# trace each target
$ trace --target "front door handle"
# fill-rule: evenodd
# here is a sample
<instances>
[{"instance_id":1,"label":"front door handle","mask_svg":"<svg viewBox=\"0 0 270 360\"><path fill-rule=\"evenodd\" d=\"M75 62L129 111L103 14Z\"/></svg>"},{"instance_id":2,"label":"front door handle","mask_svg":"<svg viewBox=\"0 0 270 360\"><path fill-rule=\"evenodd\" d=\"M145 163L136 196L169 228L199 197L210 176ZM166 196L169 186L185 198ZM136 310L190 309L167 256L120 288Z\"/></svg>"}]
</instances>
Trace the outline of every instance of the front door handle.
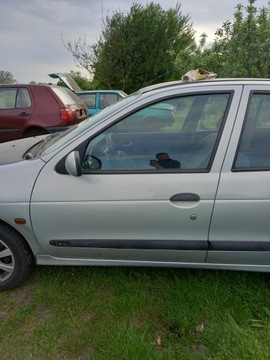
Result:
<instances>
[{"instance_id":1,"label":"front door handle","mask_svg":"<svg viewBox=\"0 0 270 360\"><path fill-rule=\"evenodd\" d=\"M180 193L173 195L170 199L170 201L174 202L179 201L184 201L182 202L190 201L194 202L195 201L199 201L200 199L199 195L198 195L194 193Z\"/></svg>"}]
</instances>

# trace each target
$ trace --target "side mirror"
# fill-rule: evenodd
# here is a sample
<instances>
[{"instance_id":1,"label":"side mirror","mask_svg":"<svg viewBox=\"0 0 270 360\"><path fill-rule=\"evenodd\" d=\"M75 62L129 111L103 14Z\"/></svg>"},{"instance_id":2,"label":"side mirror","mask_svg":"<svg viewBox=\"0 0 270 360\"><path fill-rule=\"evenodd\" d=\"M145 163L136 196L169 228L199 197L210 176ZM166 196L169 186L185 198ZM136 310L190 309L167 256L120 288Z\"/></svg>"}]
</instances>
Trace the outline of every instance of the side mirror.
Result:
<instances>
[{"instance_id":1,"label":"side mirror","mask_svg":"<svg viewBox=\"0 0 270 360\"><path fill-rule=\"evenodd\" d=\"M79 151L73 151L67 156L65 162L65 166L66 170L70 175L77 176L77 177L82 175L81 163Z\"/></svg>"}]
</instances>

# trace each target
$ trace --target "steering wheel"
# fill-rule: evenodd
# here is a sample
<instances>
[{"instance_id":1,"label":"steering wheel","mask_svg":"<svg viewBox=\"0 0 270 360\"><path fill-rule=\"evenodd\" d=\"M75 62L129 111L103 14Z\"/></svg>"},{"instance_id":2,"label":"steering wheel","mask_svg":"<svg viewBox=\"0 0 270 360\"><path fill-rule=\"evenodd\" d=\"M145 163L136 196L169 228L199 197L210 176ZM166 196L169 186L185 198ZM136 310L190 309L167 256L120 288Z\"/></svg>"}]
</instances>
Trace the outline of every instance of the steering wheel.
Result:
<instances>
[{"instance_id":1,"label":"steering wheel","mask_svg":"<svg viewBox=\"0 0 270 360\"><path fill-rule=\"evenodd\" d=\"M105 138L107 147L108 148L109 156L111 159L112 164L112 168L125 169L127 169L134 168L132 159L124 147L125 146L122 140L114 133L108 133Z\"/></svg>"},{"instance_id":2,"label":"steering wheel","mask_svg":"<svg viewBox=\"0 0 270 360\"><path fill-rule=\"evenodd\" d=\"M119 152L118 151L122 150L123 146L123 144L119 138L115 133L108 133L106 136L106 144L111 155L115 155Z\"/></svg>"},{"instance_id":3,"label":"steering wheel","mask_svg":"<svg viewBox=\"0 0 270 360\"><path fill-rule=\"evenodd\" d=\"M102 163L100 159L95 156L91 155L86 155L84 159L83 158L82 168L86 170L98 170L102 168Z\"/></svg>"}]
</instances>

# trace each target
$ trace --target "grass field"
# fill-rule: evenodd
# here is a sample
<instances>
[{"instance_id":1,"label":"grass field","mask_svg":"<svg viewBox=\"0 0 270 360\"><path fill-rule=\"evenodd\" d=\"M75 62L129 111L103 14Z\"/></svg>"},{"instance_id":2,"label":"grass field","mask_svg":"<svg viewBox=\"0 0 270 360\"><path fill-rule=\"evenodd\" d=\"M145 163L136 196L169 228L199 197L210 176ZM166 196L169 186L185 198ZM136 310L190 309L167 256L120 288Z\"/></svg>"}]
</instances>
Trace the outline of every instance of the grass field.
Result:
<instances>
[{"instance_id":1,"label":"grass field","mask_svg":"<svg viewBox=\"0 0 270 360\"><path fill-rule=\"evenodd\" d=\"M56 359L71 360L94 359L119 360L123 359L134 360L208 359L257 360L270 359L270 274L176 269L138 268L38 267L23 285L11 291L0 293L1 304L0 313L0 360Z\"/></svg>"}]
</instances>

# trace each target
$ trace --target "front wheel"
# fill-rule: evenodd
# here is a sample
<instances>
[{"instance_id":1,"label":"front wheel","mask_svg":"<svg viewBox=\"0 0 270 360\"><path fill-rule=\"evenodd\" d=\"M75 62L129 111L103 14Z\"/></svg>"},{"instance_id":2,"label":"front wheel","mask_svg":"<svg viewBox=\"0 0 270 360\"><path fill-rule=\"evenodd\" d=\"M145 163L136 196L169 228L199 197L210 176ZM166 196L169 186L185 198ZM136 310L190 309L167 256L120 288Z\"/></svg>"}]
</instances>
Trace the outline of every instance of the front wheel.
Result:
<instances>
[{"instance_id":1,"label":"front wheel","mask_svg":"<svg viewBox=\"0 0 270 360\"><path fill-rule=\"evenodd\" d=\"M9 290L15 287L24 281L31 271L34 265L34 261L32 253L30 249L20 234L15 231L15 230L4 224L0 224L0 290Z\"/></svg>"}]
</instances>

